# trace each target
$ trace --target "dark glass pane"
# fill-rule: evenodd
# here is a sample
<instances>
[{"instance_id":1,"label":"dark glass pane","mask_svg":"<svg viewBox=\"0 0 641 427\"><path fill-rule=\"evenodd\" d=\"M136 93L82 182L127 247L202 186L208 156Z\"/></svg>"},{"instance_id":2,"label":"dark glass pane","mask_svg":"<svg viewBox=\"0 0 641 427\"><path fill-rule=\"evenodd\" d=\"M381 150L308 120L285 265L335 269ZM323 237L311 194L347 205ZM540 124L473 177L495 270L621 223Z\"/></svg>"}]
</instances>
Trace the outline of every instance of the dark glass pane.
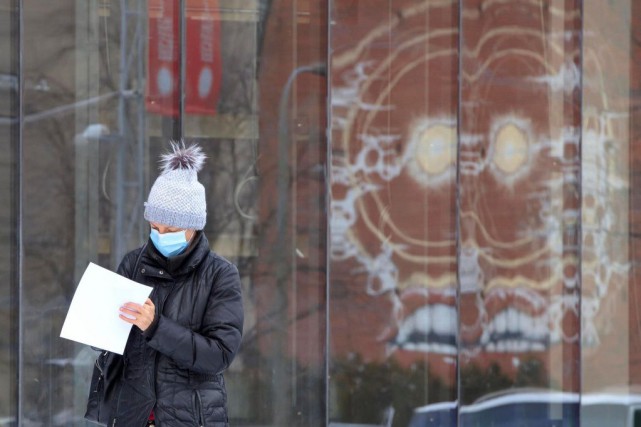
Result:
<instances>
[{"instance_id":1,"label":"dark glass pane","mask_svg":"<svg viewBox=\"0 0 641 427\"><path fill-rule=\"evenodd\" d=\"M147 195L148 157L148 135L160 135L158 120L148 124L148 116L155 114L146 108L145 97L147 28L149 16L146 1L67 1L22 4L24 47L24 110L23 161L21 179L23 190L22 234L23 238L23 298L21 307L24 332L23 338L22 416L24 425L85 425L84 415L91 371L96 353L87 346L60 338L61 327L79 279L90 261L115 271L123 255L146 240L148 228L142 216L142 204Z\"/></svg>"},{"instance_id":2,"label":"dark glass pane","mask_svg":"<svg viewBox=\"0 0 641 427\"><path fill-rule=\"evenodd\" d=\"M19 118L19 15L16 1L0 0L0 49L3 53L0 57L0 387L3 391L0 395L0 421L12 426L17 418L17 387L18 309L17 305L18 297L17 255L18 251L18 188L17 183L18 170Z\"/></svg>"},{"instance_id":3,"label":"dark glass pane","mask_svg":"<svg viewBox=\"0 0 641 427\"><path fill-rule=\"evenodd\" d=\"M243 350L228 374L230 416L236 425L308 425L325 422L325 336L326 134L326 110L327 6L321 2L289 2L290 7L272 8L269 1L162 0L128 2L69 0L62 2L24 5L25 80L24 191L24 329L29 331L24 340L23 415L25 422L41 425L82 425L94 352L87 347L59 338L60 329L79 278L90 260L114 271L124 254L146 240L149 229L141 214L150 184L157 175L157 156L168 148L168 139L182 133L188 141L199 142L210 159L199 177L209 193L207 232L214 250L238 264L244 281L247 322ZM272 125L282 119L288 130ZM259 64L270 64L261 75ZM299 75L287 83L295 69ZM283 109L274 108L283 98Z\"/></svg>"}]
</instances>

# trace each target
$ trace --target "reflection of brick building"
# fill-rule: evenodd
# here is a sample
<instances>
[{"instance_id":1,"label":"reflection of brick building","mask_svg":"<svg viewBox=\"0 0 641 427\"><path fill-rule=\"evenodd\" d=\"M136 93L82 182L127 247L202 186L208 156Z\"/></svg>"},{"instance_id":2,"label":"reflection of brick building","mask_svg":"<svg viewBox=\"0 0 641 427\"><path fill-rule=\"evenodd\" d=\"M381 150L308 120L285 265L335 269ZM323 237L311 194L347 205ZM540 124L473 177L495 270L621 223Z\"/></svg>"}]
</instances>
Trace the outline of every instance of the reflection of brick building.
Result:
<instances>
[{"instance_id":1,"label":"reflection of brick building","mask_svg":"<svg viewBox=\"0 0 641 427\"><path fill-rule=\"evenodd\" d=\"M523 385L586 391L635 388L641 383L641 297L639 269L641 158L637 147L641 139L641 5L640 1L424 0L211 0L115 2L9 2L0 7L0 43L13 53L0 58L1 119L0 139L13 149L0 155L3 247L0 266L5 278L0 376L8 391L0 397L0 419L18 413L24 423L69 424L65 418L84 409L92 352L57 337L77 279L90 259L114 269L124 253L146 239L148 229L140 209L166 138L182 134L202 144L210 158L200 178L208 190L208 235L215 250L238 263L245 282L247 320L243 348L227 376L233 425L313 426L333 421L378 423L378 412L393 406L399 426L417 406L446 399L466 403L497 390ZM168 83L151 58L160 5L174 25L183 4L185 20L205 24L199 36L161 28L187 56L186 91L211 88L207 115L196 115L186 94L185 116L178 118L180 92L172 91L161 101L142 83ZM219 80L188 70L197 49L223 61ZM151 102L166 102L167 109L150 108ZM206 44L220 31L220 45Z\"/></svg>"},{"instance_id":2,"label":"reflection of brick building","mask_svg":"<svg viewBox=\"0 0 641 427\"><path fill-rule=\"evenodd\" d=\"M256 336L258 355L253 363L265 388L256 390L259 411L266 412L273 425L314 425L325 418L318 401L324 401L325 376L326 266L326 178L325 174L326 148L326 105L327 83L322 66L310 70L311 66L325 63L327 48L326 26L327 11L322 2L300 2L285 0L272 2L264 29L258 67L260 123L259 128L260 139L257 166L260 175L259 232L261 238L258 249L260 262L252 277L254 286L252 300L256 302ZM295 69L299 74L292 78Z\"/></svg>"},{"instance_id":3,"label":"reflection of brick building","mask_svg":"<svg viewBox=\"0 0 641 427\"><path fill-rule=\"evenodd\" d=\"M331 71L332 129L332 208L330 288L331 357L340 358L359 353L365 361L395 359L402 363L427 362L450 381L454 381L457 354L467 363L485 365L495 360L507 374L516 372L519 364L534 357L544 363L551 386L577 391L581 365L593 373L584 390L635 383L636 313L629 270L635 249L627 243L628 221L634 221L634 211L628 212L630 182L626 165L638 133L629 134L625 127L637 123L625 83L619 88L613 76L629 79L640 64L629 62L630 50L639 48L624 28L614 36L606 30L620 27L626 15L605 5L591 5L582 22L578 4L569 1L564 9L549 3L464 2L462 11L454 3L395 2L392 9L339 0L333 10ZM296 95L304 105L307 84L300 80ZM456 302L457 285L462 292L459 317ZM274 127L278 117L265 119L263 127ZM321 23L311 10L309 28ZM463 40L459 40L459 14L463 15ZM289 70L307 61L281 65ZM300 31L299 40L316 33ZM285 82L285 73L269 73ZM284 87L265 80L266 87ZM612 353L623 345L628 351ZM609 60L599 55L608 49ZM266 101L274 105L278 94ZM463 353L458 353L457 333ZM581 46L581 29L586 35Z\"/></svg>"},{"instance_id":4,"label":"reflection of brick building","mask_svg":"<svg viewBox=\"0 0 641 427\"><path fill-rule=\"evenodd\" d=\"M456 212L455 208L457 79L457 8L452 4L431 9L427 3L395 2L393 10L339 2L333 16L337 30L333 33L332 80L332 163L331 308L341 316L331 317L332 353L339 360L353 353L362 355L364 361L397 360L404 365L428 363L445 382L455 383L456 335Z\"/></svg>"},{"instance_id":5,"label":"reflection of brick building","mask_svg":"<svg viewBox=\"0 0 641 427\"><path fill-rule=\"evenodd\" d=\"M641 272L636 261L641 255L640 249L641 223L641 194L638 190L641 185L641 150L636 148L641 140L641 73L641 5L635 2L629 15L632 19L630 27L631 43L629 54L630 59L629 74L631 76L629 89L632 94L628 108L630 113L629 135L630 139L629 154L629 174L630 178L629 209L630 259L634 261L630 277L630 306L628 311L629 329L630 385L641 384L641 337L639 315L641 304L641 290L639 286L641 282Z\"/></svg>"}]
</instances>

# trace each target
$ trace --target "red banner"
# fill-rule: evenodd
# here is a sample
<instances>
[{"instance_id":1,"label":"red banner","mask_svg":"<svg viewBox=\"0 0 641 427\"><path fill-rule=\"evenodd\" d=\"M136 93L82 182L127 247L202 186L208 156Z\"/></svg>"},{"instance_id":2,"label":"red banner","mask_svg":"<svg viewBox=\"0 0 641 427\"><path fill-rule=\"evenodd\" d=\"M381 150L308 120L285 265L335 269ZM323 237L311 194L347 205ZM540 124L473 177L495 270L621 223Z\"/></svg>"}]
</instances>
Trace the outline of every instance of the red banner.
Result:
<instances>
[{"instance_id":1,"label":"red banner","mask_svg":"<svg viewBox=\"0 0 641 427\"><path fill-rule=\"evenodd\" d=\"M189 114L215 115L220 90L222 69L220 46L220 21L217 0L187 0L186 5L186 49L185 112ZM180 81L180 38L179 23L180 13L178 0L149 0L149 18L148 71L146 103L148 111L162 115L178 117L179 113Z\"/></svg>"}]
</instances>

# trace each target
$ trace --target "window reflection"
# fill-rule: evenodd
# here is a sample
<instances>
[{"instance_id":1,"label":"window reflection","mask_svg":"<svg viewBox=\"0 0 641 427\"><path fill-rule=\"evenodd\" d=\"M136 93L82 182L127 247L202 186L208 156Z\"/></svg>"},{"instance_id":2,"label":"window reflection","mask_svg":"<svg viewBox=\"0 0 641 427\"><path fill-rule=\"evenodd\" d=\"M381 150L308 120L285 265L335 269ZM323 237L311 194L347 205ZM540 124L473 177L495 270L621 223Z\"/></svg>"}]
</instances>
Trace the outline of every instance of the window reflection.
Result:
<instances>
[{"instance_id":1,"label":"window reflection","mask_svg":"<svg viewBox=\"0 0 641 427\"><path fill-rule=\"evenodd\" d=\"M326 62L326 10L321 3L301 5L293 15L288 8L272 11L270 1L241 2L206 0L186 1L162 0L146 2L83 2L25 6L25 80L29 82L24 98L26 119L24 181L25 278L24 327L30 331L24 342L24 421L49 425L81 425L94 352L84 346L56 338L78 278L90 260L114 270L124 253L145 241L149 229L142 219L142 202L158 170L152 159L167 148L167 139L181 137L199 143L211 160L201 179L208 191L207 232L214 250L237 264L243 276L248 319L243 351L227 376L230 393L230 415L235 425L310 425L324 419L324 268L324 187L326 86L324 74L301 75L293 84L283 111L276 110L289 74L302 65ZM274 213L282 194L272 162L281 137L279 130L271 126L282 118L290 121L287 142L291 148L278 167L287 169L286 228L275 234ZM263 76L258 73L260 61L273 64ZM269 252L280 242L286 242L276 258Z\"/></svg>"},{"instance_id":2,"label":"window reflection","mask_svg":"<svg viewBox=\"0 0 641 427\"><path fill-rule=\"evenodd\" d=\"M0 424L20 418L34 425L81 425L93 351L57 337L78 278L90 260L113 270L124 253L145 241L148 229L141 216L142 202L158 171L154 161L172 137L199 142L211 160L202 175L210 206L206 230L213 249L240 266L247 310L243 349L227 375L233 425L295 426L360 424L409 426L486 425L497 422L575 426L634 425L639 421L640 358L638 250L639 118L641 10L637 1L423 1L191 0L27 2L0 1L0 80L0 145L10 148L0 152L0 273L6 286L1 288L0 381ZM22 41L18 37L18 12L23 14ZM18 181L24 193L18 219ZM20 307L15 306L20 283L24 287ZM17 335L18 314L26 335ZM22 414L16 414L19 385ZM13 380L21 365L20 385Z\"/></svg>"},{"instance_id":3,"label":"window reflection","mask_svg":"<svg viewBox=\"0 0 641 427\"><path fill-rule=\"evenodd\" d=\"M580 137L578 112L565 106L578 103L580 47L579 3L571 2L564 5L542 2L511 4L488 1L478 8L473 2L463 2L462 84L460 159L467 162L460 175L461 204L460 225L462 252L460 267L470 279L469 287L461 284L461 341L460 396L462 425L476 425L479 416L486 422L507 418L537 425L535 420L574 425L578 422L575 400L580 377L578 370L579 347L578 212L580 199L578 146ZM532 394L517 389L524 387L555 391L551 394ZM478 410L483 406L494 406L492 410Z\"/></svg>"},{"instance_id":4,"label":"window reflection","mask_svg":"<svg viewBox=\"0 0 641 427\"><path fill-rule=\"evenodd\" d=\"M337 423L362 423L382 425L393 419L393 425L408 425L414 409L429 403L456 400L456 368L458 324L456 293L456 221L455 208L457 141L458 6L453 2L382 2L375 8L364 2L337 2L332 14L332 186L330 308L330 418Z\"/></svg>"},{"instance_id":5,"label":"window reflection","mask_svg":"<svg viewBox=\"0 0 641 427\"><path fill-rule=\"evenodd\" d=\"M638 3L625 0L608 5L585 5L584 33L583 116L582 185L583 189L582 216L582 262L581 266L582 286L582 394L587 395L611 394L612 404L628 410L616 410L605 405L594 407L582 402L582 419L591 417L599 410L610 412L615 420L628 416L629 423L633 420L632 409L638 405L639 366L637 355L639 351L638 304L636 233L636 209L634 201L637 183L635 178L637 165L635 144L638 140L639 110L635 107L635 88L639 87L638 34L639 21L636 16L631 20L623 17L638 10ZM617 30L605 33L605 27L611 25Z\"/></svg>"}]
</instances>

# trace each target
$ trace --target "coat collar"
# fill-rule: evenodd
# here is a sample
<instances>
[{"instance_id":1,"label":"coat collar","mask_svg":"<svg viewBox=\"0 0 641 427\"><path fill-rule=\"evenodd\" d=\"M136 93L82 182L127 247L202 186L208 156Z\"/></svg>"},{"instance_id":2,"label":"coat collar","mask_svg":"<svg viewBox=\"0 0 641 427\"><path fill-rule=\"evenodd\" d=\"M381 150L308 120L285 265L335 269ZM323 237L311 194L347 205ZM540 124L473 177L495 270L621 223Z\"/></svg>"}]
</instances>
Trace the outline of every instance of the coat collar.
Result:
<instances>
[{"instance_id":1,"label":"coat collar","mask_svg":"<svg viewBox=\"0 0 641 427\"><path fill-rule=\"evenodd\" d=\"M178 255L168 258L162 255L156 248L151 240L148 241L145 252L146 257L151 259L154 264L162 270L163 269L171 276L175 277L193 271L210 252L209 244L208 240L202 231L197 231L193 238L192 242L184 252Z\"/></svg>"}]
</instances>

